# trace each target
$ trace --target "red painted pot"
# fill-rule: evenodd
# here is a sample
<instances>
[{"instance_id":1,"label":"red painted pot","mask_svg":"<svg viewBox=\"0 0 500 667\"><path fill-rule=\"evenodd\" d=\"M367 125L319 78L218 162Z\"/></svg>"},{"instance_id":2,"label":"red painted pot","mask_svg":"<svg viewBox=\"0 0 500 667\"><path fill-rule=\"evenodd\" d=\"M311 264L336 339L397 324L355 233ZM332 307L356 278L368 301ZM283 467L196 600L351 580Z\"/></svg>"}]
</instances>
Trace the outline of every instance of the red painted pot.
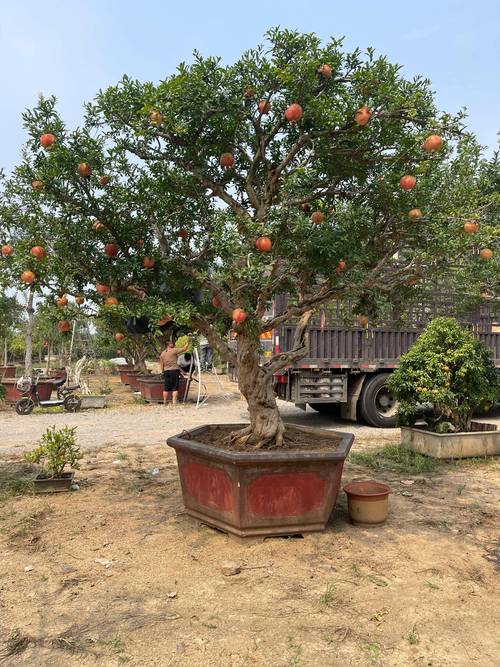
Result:
<instances>
[{"instance_id":1,"label":"red painted pot","mask_svg":"<svg viewBox=\"0 0 500 667\"><path fill-rule=\"evenodd\" d=\"M162 374L157 374L148 377L140 376L139 383L139 389L143 398L148 402L159 403L163 403L163 391L164 383ZM185 378L181 377L180 379L179 388L178 399L183 401L187 383Z\"/></svg>"},{"instance_id":2,"label":"red painted pot","mask_svg":"<svg viewBox=\"0 0 500 667\"><path fill-rule=\"evenodd\" d=\"M128 372L133 370L133 366L127 365L120 365L117 367L119 373L121 382L126 385L130 384L129 383L128 376Z\"/></svg>"},{"instance_id":3,"label":"red painted pot","mask_svg":"<svg viewBox=\"0 0 500 667\"><path fill-rule=\"evenodd\" d=\"M6 390L5 402L14 403L26 394L20 394L16 386L17 380L14 378L3 378L1 384L5 386ZM52 392L53 384L51 380L38 380L37 389L41 401L49 400Z\"/></svg>"},{"instance_id":4,"label":"red painted pot","mask_svg":"<svg viewBox=\"0 0 500 667\"><path fill-rule=\"evenodd\" d=\"M17 367L8 365L9 366L0 366L0 379L1 377L8 378L14 378L16 374L16 368Z\"/></svg>"},{"instance_id":5,"label":"red painted pot","mask_svg":"<svg viewBox=\"0 0 500 667\"><path fill-rule=\"evenodd\" d=\"M139 382L142 378L146 378L150 376L150 372L138 371L129 371L127 375L128 377L130 388L134 391L139 391Z\"/></svg>"},{"instance_id":6,"label":"red painted pot","mask_svg":"<svg viewBox=\"0 0 500 667\"><path fill-rule=\"evenodd\" d=\"M184 504L189 515L226 532L242 537L293 534L324 530L338 495L344 462L354 439L354 435L306 427L292 427L308 434L313 442L320 432L322 438L332 438L332 450L314 450L228 451L203 443L203 434L215 426L201 426L166 440L176 451ZM236 430L244 424L230 425Z\"/></svg>"}]
</instances>

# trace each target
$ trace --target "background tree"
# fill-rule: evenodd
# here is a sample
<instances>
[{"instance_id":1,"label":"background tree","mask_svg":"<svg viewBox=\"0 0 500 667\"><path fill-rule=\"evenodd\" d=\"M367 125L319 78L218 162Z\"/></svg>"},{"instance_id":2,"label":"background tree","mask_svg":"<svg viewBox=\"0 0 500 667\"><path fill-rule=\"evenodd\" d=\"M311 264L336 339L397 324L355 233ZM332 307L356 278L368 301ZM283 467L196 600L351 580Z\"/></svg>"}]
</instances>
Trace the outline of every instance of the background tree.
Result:
<instances>
[{"instance_id":1,"label":"background tree","mask_svg":"<svg viewBox=\"0 0 500 667\"><path fill-rule=\"evenodd\" d=\"M238 446L282 446L285 432L272 389L273 374L307 354L307 326L315 310L334 298L354 298L358 313L374 317L380 301L400 298L411 284L443 273L451 262L471 254L471 235L464 232L481 151L463 126L463 115L438 114L427 79L404 80L399 67L369 51L344 53L340 39L322 45L316 36L272 29L266 45L245 53L234 65L224 66L219 59L195 56L192 65L181 64L176 73L156 85L124 78L88 104L82 128L69 133L57 114L54 99L43 100L23 117L30 136L22 163L10 185L12 198L44 208L50 237L62 259L54 268L60 284L102 303L98 284L133 307L134 298L160 317L162 313L202 331L221 355L237 367L240 388L249 405L250 426L231 438ZM296 323L293 348L259 364L259 335L291 320ZM474 255L474 268L498 259L491 249L491 221L481 218L479 238L483 256ZM267 316L274 294L289 293L285 311ZM229 348L226 335L231 325L237 333L237 351ZM51 136L49 148L40 145L42 133Z\"/></svg>"}]
</instances>

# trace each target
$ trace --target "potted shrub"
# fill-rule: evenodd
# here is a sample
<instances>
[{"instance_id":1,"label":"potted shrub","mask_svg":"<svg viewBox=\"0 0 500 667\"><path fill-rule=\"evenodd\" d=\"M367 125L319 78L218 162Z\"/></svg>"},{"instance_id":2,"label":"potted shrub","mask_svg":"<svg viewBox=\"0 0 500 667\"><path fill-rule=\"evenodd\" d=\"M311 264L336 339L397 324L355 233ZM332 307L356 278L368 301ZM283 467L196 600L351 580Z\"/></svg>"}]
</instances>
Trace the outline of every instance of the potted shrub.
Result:
<instances>
[{"instance_id":1,"label":"potted shrub","mask_svg":"<svg viewBox=\"0 0 500 667\"><path fill-rule=\"evenodd\" d=\"M42 469L34 481L34 493L60 492L70 490L74 477L74 470L79 468L79 460L83 457L76 442L76 427L71 428L66 426L59 429L54 426L48 428L42 436L40 445L32 451L25 454L25 459L32 463L41 464ZM65 471L66 466L71 467L71 471Z\"/></svg>"},{"instance_id":2,"label":"potted shrub","mask_svg":"<svg viewBox=\"0 0 500 667\"><path fill-rule=\"evenodd\" d=\"M499 386L495 368L491 359L489 350L462 327L455 319L442 317L433 320L406 354L401 357L399 366L389 379L388 386L399 398L398 422L401 427L403 445L421 453L438 458L457 458L500 454L500 434L495 425L473 422L473 415L476 410L491 407L499 398ZM423 425L415 426L421 415L416 404L424 404Z\"/></svg>"},{"instance_id":3,"label":"potted shrub","mask_svg":"<svg viewBox=\"0 0 500 667\"><path fill-rule=\"evenodd\" d=\"M457 233L457 219L468 211L463 182L477 171L477 149L473 136L462 142L462 118L438 113L427 80L421 76L405 81L399 68L369 50L367 56L345 52L339 39L323 44L315 35L275 29L267 34L268 44L246 53L234 65L198 55L160 83L142 83L129 76L102 93L88 106L82 129L71 133L57 112L55 99L44 99L24 115L29 137L22 164L5 187L7 209L24 210L62 252L60 265L53 263L54 281L71 294L81 291L102 310L103 290L120 296L111 308L121 319L133 313L125 329L113 329L131 343L140 337L155 340L168 321L201 333L224 362L236 370L240 391L248 403L249 423L220 428L208 425L168 440L177 453L185 504L190 514L238 535L287 533L324 529L338 492L343 463L354 436L284 425L272 386L276 374L295 365L308 354L308 330L314 314L332 299L351 299L363 320L373 321L379 307L393 299L401 304L424 274L444 270L449 249L472 265L496 263L496 255L484 260L471 252L471 235ZM107 175L114 188L105 193L95 173L83 184L74 166L76 156L86 156ZM287 334L269 357L262 359L260 337L287 324ZM36 138L50 127L59 128L54 151L39 152ZM111 241L121 249L117 260L106 257L102 245ZM274 296L288 294L284 308L272 310ZM425 212L425 222L415 221L408 213L418 207ZM481 221L482 244L490 243L487 220ZM131 386L140 380L128 373ZM91 221L102 220L100 232Z\"/></svg>"}]
</instances>

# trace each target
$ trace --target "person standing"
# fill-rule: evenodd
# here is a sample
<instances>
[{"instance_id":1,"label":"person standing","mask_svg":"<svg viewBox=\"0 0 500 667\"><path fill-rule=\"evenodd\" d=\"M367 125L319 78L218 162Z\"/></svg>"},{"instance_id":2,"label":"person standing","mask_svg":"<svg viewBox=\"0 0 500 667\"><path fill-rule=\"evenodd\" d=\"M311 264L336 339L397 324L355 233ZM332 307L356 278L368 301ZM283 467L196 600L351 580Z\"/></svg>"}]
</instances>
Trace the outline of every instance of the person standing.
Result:
<instances>
[{"instance_id":1,"label":"person standing","mask_svg":"<svg viewBox=\"0 0 500 667\"><path fill-rule=\"evenodd\" d=\"M202 370L210 371L212 369L213 359L213 351L210 345L208 340L205 336L201 335L199 338L200 354L200 365Z\"/></svg>"},{"instance_id":2,"label":"person standing","mask_svg":"<svg viewBox=\"0 0 500 667\"><path fill-rule=\"evenodd\" d=\"M160 355L160 368L163 375L164 384L163 399L163 404L167 405L170 394L172 394L172 406L176 406L178 399L178 394L180 375L180 368L177 361L179 355L187 351L190 344L191 335L188 334L189 340L182 348L176 348L172 341L167 342L166 346Z\"/></svg>"}]
</instances>

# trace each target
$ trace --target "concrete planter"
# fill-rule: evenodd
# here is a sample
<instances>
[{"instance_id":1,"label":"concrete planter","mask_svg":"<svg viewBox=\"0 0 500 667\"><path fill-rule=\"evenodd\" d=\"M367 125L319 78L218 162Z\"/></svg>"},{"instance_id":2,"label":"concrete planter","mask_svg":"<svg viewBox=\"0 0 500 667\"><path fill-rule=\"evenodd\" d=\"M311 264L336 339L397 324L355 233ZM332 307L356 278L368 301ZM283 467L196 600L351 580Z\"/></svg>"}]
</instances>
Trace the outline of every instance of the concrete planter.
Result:
<instances>
[{"instance_id":1,"label":"concrete planter","mask_svg":"<svg viewBox=\"0 0 500 667\"><path fill-rule=\"evenodd\" d=\"M494 424L488 424L472 422L472 426L475 430L470 432L460 433L439 434L418 428L401 427L401 442L402 446L411 450L434 458L443 459L476 457L500 455L500 432Z\"/></svg>"},{"instance_id":2,"label":"concrete planter","mask_svg":"<svg viewBox=\"0 0 500 667\"><path fill-rule=\"evenodd\" d=\"M344 462L354 439L354 435L305 427L293 427L307 434L311 442L319 435L332 441L332 450L307 448L303 450L229 451L203 443L204 433L215 427L207 425L195 428L168 439L167 443L176 450L184 504L188 514L207 524L240 537L301 534L307 532L324 530L338 495ZM233 429L243 428L244 424L232 424Z\"/></svg>"},{"instance_id":3,"label":"concrete planter","mask_svg":"<svg viewBox=\"0 0 500 667\"><path fill-rule=\"evenodd\" d=\"M163 403L163 391L164 385L163 376L159 374L149 376L141 376L139 380L139 389L143 398L148 402L155 403ZM183 400L186 387L186 379L181 377L180 379L178 396L179 402Z\"/></svg>"},{"instance_id":4,"label":"concrete planter","mask_svg":"<svg viewBox=\"0 0 500 667\"><path fill-rule=\"evenodd\" d=\"M106 407L107 399L106 395L88 395L84 396L81 396L81 409L89 409L87 408L93 409L104 408Z\"/></svg>"}]
</instances>

